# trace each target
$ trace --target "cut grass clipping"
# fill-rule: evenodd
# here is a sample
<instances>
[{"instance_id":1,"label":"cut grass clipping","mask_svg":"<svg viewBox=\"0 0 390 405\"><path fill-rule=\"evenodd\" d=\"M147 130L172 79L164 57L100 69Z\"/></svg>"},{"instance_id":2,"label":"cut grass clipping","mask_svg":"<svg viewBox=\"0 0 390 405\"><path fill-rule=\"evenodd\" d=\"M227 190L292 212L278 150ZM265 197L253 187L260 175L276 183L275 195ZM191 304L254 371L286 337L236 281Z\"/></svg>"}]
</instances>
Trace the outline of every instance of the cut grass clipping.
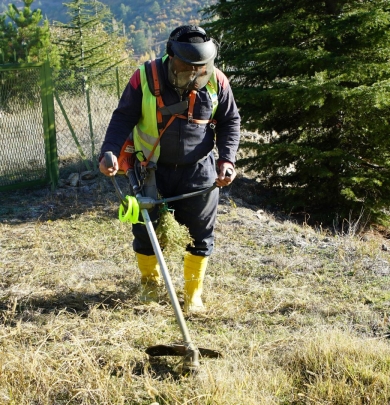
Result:
<instances>
[{"instance_id":1,"label":"cut grass clipping","mask_svg":"<svg viewBox=\"0 0 390 405\"><path fill-rule=\"evenodd\" d=\"M188 245L193 245L193 240L187 227L178 223L174 216L174 210L168 209L167 205L163 204L160 210L160 218L156 233L161 249L169 255L173 255L182 253L186 249Z\"/></svg>"}]
</instances>

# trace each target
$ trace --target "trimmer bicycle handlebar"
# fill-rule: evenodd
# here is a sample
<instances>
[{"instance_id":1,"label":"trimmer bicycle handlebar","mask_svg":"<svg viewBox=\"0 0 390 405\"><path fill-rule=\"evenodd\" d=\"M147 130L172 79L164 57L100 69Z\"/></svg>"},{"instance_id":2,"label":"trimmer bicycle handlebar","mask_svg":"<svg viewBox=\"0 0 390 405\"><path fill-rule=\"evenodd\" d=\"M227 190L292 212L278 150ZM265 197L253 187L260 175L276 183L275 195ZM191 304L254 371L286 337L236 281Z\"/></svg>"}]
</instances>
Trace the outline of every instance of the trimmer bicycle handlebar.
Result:
<instances>
[{"instance_id":1,"label":"trimmer bicycle handlebar","mask_svg":"<svg viewBox=\"0 0 390 405\"><path fill-rule=\"evenodd\" d=\"M130 184L139 203L141 209L145 208L149 209L158 204L160 204L179 200L189 198L208 193L212 191L219 186L215 183L209 187L205 189L190 193L178 195L178 196L160 199L156 200L149 197L143 197L139 194L140 190L134 171L130 169L127 171L126 175L129 179ZM126 208L127 206L127 202L114 176L113 175L112 179L116 192L122 204ZM104 157L105 157L106 167L109 168L114 166L113 159L113 152L105 152ZM230 177L233 173L232 169L228 168L226 172L226 176Z\"/></svg>"}]
</instances>

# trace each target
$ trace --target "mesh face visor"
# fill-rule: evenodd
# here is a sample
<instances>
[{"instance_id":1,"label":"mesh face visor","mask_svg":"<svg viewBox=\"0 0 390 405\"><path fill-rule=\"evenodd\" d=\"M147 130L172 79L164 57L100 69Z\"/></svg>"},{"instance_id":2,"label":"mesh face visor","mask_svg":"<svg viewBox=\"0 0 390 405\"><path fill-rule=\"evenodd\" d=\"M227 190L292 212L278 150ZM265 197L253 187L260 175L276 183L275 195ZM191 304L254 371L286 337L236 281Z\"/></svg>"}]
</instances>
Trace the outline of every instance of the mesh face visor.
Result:
<instances>
[{"instance_id":1,"label":"mesh face visor","mask_svg":"<svg viewBox=\"0 0 390 405\"><path fill-rule=\"evenodd\" d=\"M174 87L184 91L198 90L206 86L213 72L214 64L214 59L209 60L206 64L193 64L187 63L175 56L169 61L168 77L169 81Z\"/></svg>"}]
</instances>

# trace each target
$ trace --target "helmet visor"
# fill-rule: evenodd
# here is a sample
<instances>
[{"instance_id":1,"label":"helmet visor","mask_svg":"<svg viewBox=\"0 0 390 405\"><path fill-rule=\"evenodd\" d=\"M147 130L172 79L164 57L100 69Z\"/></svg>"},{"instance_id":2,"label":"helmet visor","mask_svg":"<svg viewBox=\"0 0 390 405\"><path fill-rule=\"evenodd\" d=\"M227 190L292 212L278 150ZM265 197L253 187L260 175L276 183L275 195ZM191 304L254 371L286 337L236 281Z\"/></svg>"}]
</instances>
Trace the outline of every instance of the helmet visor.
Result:
<instances>
[{"instance_id":1,"label":"helmet visor","mask_svg":"<svg viewBox=\"0 0 390 405\"><path fill-rule=\"evenodd\" d=\"M199 65L188 64L175 56L169 60L168 77L169 81L174 87L184 91L194 90L198 90L206 86L213 72L214 64L214 59L205 64Z\"/></svg>"},{"instance_id":2,"label":"helmet visor","mask_svg":"<svg viewBox=\"0 0 390 405\"><path fill-rule=\"evenodd\" d=\"M192 64L197 65L201 65L205 64L210 61L215 59L217 55L217 48L216 44L214 40L210 40L206 42L191 42L191 43L175 41L170 41L172 53L183 61Z\"/></svg>"}]
</instances>

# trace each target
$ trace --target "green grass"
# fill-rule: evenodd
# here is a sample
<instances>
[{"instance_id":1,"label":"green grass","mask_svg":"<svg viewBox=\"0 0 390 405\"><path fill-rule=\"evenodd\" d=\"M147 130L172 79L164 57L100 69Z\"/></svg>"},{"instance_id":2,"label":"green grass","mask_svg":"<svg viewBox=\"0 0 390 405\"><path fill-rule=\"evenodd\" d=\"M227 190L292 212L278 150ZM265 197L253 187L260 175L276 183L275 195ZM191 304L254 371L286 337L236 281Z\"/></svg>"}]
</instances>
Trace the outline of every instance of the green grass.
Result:
<instances>
[{"instance_id":1,"label":"green grass","mask_svg":"<svg viewBox=\"0 0 390 405\"><path fill-rule=\"evenodd\" d=\"M187 325L195 345L221 351L223 359L202 359L198 375L183 376L179 371L180 358L148 358L144 350L151 345L181 342L181 335L165 293L160 306L144 306L137 301L139 276L131 246L132 240L130 225L118 222L116 198L108 184L109 193L98 190L95 195L46 194L26 199L8 197L8 205L18 204L24 207L25 219L16 218L12 212L2 214L0 226L0 404L73 404L119 404L220 405L321 404L382 405L390 402L390 383L389 308L390 300L389 253L381 249L386 240L371 231L364 242L358 234L336 235L275 217L269 213L257 213L255 208L226 201L220 205L216 234L216 247L206 274L204 298L207 309L205 314L187 318ZM167 256L166 260L180 300L182 296L181 256Z\"/></svg>"}]
</instances>

